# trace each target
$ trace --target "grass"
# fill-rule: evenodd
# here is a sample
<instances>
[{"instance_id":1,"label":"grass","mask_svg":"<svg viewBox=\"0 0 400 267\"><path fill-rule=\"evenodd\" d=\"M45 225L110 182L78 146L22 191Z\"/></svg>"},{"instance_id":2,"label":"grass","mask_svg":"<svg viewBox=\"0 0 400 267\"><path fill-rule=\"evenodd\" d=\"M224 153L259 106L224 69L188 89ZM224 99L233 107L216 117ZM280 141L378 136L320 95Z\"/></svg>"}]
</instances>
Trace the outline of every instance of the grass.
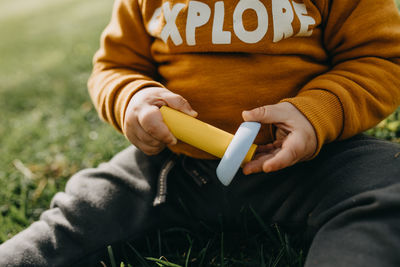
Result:
<instances>
[{"instance_id":1,"label":"grass","mask_svg":"<svg viewBox=\"0 0 400 267\"><path fill-rule=\"evenodd\" d=\"M118 151L128 145L127 141L111 127L100 121L91 103L85 86L91 70L91 59L99 44L99 36L109 19L113 0L29 0L0 0L0 49L1 53L0 68L0 242L4 241L23 229L38 218L41 212L48 207L51 197L58 191L62 190L69 176L81 169L94 166L108 159ZM181 229L173 229L147 237L140 248L127 243L113 250L110 246L106 252L107 266L120 265L121 260L127 264L137 260L141 266L167 266L172 263L184 266L195 264L199 266L251 266L257 262L256 266L301 266L303 259L302 251L289 236L275 228L271 229L259 222L262 229L259 233L239 236L222 231L201 235ZM400 116L398 111L369 132L381 138L394 140L400 137Z\"/></svg>"},{"instance_id":2,"label":"grass","mask_svg":"<svg viewBox=\"0 0 400 267\"><path fill-rule=\"evenodd\" d=\"M2 153L0 153L0 241L4 241L38 218L39 214L45 209L54 193L62 189L68 177L78 170L95 165L107 159L127 145L125 139L109 126L100 121L89 99L86 87L86 83L91 70L91 59L99 44L99 35L109 19L112 6L112 0L89 0L85 1L71 0L52 1L48 0L0 0L0 35L4 37L0 43L1 58L0 63L0 145Z\"/></svg>"},{"instance_id":3,"label":"grass","mask_svg":"<svg viewBox=\"0 0 400 267\"><path fill-rule=\"evenodd\" d=\"M154 262L159 266L227 266L261 266L266 267L289 266L302 266L304 262L304 253L302 249L302 245L296 237L285 234L276 226L271 227L269 226L265 227L260 226L258 230L250 232L244 228L237 232L227 232L222 229L215 231L211 231L207 228L194 232L179 228L154 233L148 236L144 240L135 241L135 244L125 243L115 247L119 253L110 252L110 246L108 249L108 255L104 264L111 267L113 262L122 262L127 265L131 264L134 266L155 266Z\"/></svg>"}]
</instances>

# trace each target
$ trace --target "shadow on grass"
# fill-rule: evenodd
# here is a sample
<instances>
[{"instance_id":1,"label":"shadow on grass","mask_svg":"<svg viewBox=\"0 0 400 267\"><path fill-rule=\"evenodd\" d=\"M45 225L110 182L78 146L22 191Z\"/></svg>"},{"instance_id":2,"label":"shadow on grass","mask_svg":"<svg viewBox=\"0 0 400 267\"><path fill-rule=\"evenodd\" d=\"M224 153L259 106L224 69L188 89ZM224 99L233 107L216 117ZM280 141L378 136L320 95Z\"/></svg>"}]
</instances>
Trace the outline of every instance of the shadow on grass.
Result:
<instances>
[{"instance_id":1,"label":"shadow on grass","mask_svg":"<svg viewBox=\"0 0 400 267\"><path fill-rule=\"evenodd\" d=\"M103 253L103 259L92 266L170 266L174 267L201 266L223 266L227 267L240 266L257 266L264 267L303 266L305 258L305 243L298 232L292 233L286 232L276 224L270 225L263 221L254 210L249 209L253 217L249 219L258 225L250 229L244 224L237 231L224 230L222 226L218 229L214 229L205 224L194 231L184 228L171 228L153 232L141 239L109 246Z\"/></svg>"}]
</instances>

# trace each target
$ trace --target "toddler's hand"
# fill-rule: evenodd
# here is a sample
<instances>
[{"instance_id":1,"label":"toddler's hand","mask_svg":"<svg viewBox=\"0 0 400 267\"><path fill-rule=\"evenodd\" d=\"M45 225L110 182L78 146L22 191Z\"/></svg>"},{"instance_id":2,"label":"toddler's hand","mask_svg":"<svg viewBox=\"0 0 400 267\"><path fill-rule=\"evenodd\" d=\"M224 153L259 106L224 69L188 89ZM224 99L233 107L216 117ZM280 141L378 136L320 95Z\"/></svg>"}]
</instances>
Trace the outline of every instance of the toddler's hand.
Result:
<instances>
[{"instance_id":1,"label":"toddler's hand","mask_svg":"<svg viewBox=\"0 0 400 267\"><path fill-rule=\"evenodd\" d=\"M193 110L188 102L181 96L161 87L150 87L141 90L134 95L130 101L125 116L125 121L123 127L123 131L129 141L141 150L148 155L155 155L162 151L167 144L173 145L177 143L177 139L172 134L163 121L162 115L159 109L161 106L166 105L183 112L191 116L197 116L197 112Z\"/></svg>"},{"instance_id":2,"label":"toddler's hand","mask_svg":"<svg viewBox=\"0 0 400 267\"><path fill-rule=\"evenodd\" d=\"M276 134L276 141L271 144L259 146L256 152L255 159L246 164L243 169L244 174L249 174L263 171L268 172L276 171L290 166L300 161L308 160L313 155L317 146L317 141L316 134L312 125L302 113L294 106L286 101L278 104L260 107L249 111L244 111L242 114L244 121L256 121L267 124L273 124L277 127Z\"/></svg>"}]
</instances>

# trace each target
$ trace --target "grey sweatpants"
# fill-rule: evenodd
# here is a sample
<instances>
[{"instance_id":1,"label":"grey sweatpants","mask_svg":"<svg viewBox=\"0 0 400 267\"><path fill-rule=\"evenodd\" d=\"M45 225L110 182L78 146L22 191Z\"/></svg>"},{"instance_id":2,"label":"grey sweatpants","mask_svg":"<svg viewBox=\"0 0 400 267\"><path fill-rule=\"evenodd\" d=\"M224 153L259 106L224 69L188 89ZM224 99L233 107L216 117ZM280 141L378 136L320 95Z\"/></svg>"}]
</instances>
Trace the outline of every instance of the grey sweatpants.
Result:
<instances>
[{"instance_id":1,"label":"grey sweatpants","mask_svg":"<svg viewBox=\"0 0 400 267\"><path fill-rule=\"evenodd\" d=\"M92 254L107 245L122 240L134 239L155 228L180 225L194 228L201 221L218 225L221 217L233 229L240 223L239 212L242 207L250 205L265 221L302 226L311 243L305 266L381 266L400 266L400 146L363 136L358 136L351 139L326 145L316 159L270 174L263 173L247 176L238 173L229 187L223 186L214 175L218 161L196 160L186 157L178 157L168 175L168 195L165 203L154 207L158 177L164 163L173 155L167 150L156 156L146 156L134 147L130 147L118 154L110 161L92 169L83 170L72 177L67 184L65 191L55 194L50 209L42 214L40 220L0 246L0 266L69 266ZM185 202L186 210L180 204Z\"/></svg>"}]
</instances>

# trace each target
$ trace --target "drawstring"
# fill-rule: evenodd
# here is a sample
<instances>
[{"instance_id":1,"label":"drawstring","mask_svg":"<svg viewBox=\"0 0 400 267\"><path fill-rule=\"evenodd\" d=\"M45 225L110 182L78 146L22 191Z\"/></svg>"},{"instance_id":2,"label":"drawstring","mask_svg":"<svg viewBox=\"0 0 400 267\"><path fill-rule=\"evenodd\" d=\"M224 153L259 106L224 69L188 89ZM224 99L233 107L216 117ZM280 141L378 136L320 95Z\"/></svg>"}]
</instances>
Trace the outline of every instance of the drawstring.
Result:
<instances>
[{"instance_id":1,"label":"drawstring","mask_svg":"<svg viewBox=\"0 0 400 267\"><path fill-rule=\"evenodd\" d=\"M167 179L170 172L175 166L178 161L182 164L183 169L194 181L200 187L208 183L208 179L205 173L201 168L203 167L199 160L197 163L197 166L193 166L188 157L184 156L180 156L172 154L168 160L163 164L158 177L157 192L156 196L153 202L153 206L158 206L166 201L167 189Z\"/></svg>"},{"instance_id":2,"label":"drawstring","mask_svg":"<svg viewBox=\"0 0 400 267\"><path fill-rule=\"evenodd\" d=\"M176 164L176 162L178 158L178 156L173 154L163 165L160 172L158 177L157 192L156 196L153 202L153 206L157 206L165 202L166 201L167 187L167 179L168 175L171 170Z\"/></svg>"}]
</instances>

